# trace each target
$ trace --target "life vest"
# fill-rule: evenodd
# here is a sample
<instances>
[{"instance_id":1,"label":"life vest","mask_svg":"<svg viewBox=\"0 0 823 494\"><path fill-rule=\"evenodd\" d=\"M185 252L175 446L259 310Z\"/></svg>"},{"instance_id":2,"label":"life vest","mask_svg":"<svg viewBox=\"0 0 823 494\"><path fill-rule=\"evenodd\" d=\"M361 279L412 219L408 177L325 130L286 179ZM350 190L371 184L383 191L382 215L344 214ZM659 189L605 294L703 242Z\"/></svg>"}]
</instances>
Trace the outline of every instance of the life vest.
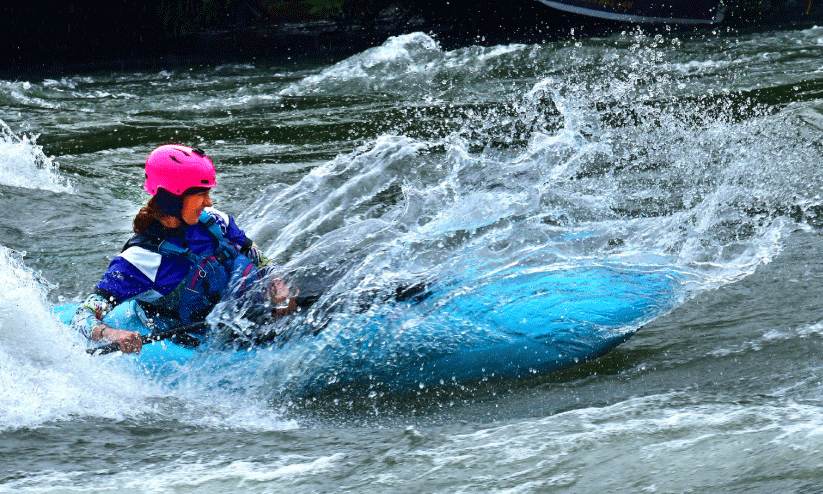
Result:
<instances>
[{"instance_id":1,"label":"life vest","mask_svg":"<svg viewBox=\"0 0 823 494\"><path fill-rule=\"evenodd\" d=\"M256 282L263 278L264 273L246 256L240 252L241 247L226 239L215 218L203 211L198 221L213 237L214 243L212 248L198 253L165 240L137 235L126 244L125 248L137 246L156 252L163 256L175 256L187 258L191 263L191 268L185 278L171 292L152 302L140 302L141 308L151 317L162 317L175 319L185 324L204 320L214 305L225 297L238 297L247 293Z\"/></svg>"}]
</instances>

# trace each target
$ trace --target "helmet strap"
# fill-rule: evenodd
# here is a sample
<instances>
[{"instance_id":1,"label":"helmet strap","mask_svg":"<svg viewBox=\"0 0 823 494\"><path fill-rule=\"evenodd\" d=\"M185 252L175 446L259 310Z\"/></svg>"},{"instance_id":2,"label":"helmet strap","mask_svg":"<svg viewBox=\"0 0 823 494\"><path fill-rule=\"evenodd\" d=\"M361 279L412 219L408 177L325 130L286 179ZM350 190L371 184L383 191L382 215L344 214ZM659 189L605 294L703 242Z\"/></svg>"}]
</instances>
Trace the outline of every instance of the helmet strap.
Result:
<instances>
[{"instance_id":1,"label":"helmet strap","mask_svg":"<svg viewBox=\"0 0 823 494\"><path fill-rule=\"evenodd\" d=\"M154 197L154 201L157 207L164 213L168 215L182 220L181 213L183 205L183 195L176 195L162 188L158 188Z\"/></svg>"}]
</instances>

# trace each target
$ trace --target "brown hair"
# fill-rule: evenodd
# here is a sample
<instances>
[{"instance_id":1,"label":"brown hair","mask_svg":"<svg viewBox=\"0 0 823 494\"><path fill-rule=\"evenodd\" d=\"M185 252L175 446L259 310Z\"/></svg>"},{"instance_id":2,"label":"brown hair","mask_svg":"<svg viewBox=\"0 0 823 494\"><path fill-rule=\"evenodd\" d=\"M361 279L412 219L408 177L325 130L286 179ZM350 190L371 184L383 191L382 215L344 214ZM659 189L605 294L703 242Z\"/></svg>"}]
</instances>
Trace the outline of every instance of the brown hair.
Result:
<instances>
[{"instance_id":1,"label":"brown hair","mask_svg":"<svg viewBox=\"0 0 823 494\"><path fill-rule=\"evenodd\" d=\"M159 220L168 215L161 210L157 205L154 197L152 197L144 207L138 212L133 221L133 229L135 233L140 234L144 233L155 220Z\"/></svg>"}]
</instances>

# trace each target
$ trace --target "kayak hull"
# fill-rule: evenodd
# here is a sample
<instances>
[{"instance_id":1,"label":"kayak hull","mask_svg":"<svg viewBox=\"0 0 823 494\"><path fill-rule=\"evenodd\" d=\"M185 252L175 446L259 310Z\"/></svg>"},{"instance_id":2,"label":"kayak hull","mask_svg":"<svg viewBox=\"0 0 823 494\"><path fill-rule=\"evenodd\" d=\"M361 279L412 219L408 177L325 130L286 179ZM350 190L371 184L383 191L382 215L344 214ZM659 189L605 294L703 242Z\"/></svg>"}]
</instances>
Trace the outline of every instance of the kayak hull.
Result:
<instances>
[{"instance_id":1,"label":"kayak hull","mask_svg":"<svg viewBox=\"0 0 823 494\"><path fill-rule=\"evenodd\" d=\"M281 371L269 374L284 376L282 384L286 391L301 394L351 386L403 392L436 385L471 382L489 378L515 378L565 369L602 356L630 338L638 328L673 307L682 280L675 272L657 268L611 265L596 265L563 269L536 269L516 268L472 277L466 282L444 286L412 301L393 302L359 315L335 314L332 322L318 332L311 327L310 316L297 314L290 323L304 329L290 333L306 335L267 345L264 365L282 365ZM140 355L116 356L133 360L148 373L161 376L182 367L201 351L235 352L231 349L216 350L206 345L204 350L192 349L167 340L144 346ZM149 333L134 302L118 305L103 321L113 327ZM55 313L62 322L69 323L78 305L55 306ZM236 363L240 356L252 366L256 349L246 349L224 361Z\"/></svg>"},{"instance_id":2,"label":"kayak hull","mask_svg":"<svg viewBox=\"0 0 823 494\"><path fill-rule=\"evenodd\" d=\"M134 361L140 368L153 375L166 375L188 362L197 350L174 343L168 339L151 344L145 345L139 355L126 355L118 354L117 359ZM102 321L113 328L134 331L144 334L152 333L139 316L139 309L134 301L118 305ZM62 323L69 324L79 305L74 303L54 306L54 313Z\"/></svg>"},{"instance_id":3,"label":"kayak hull","mask_svg":"<svg viewBox=\"0 0 823 494\"><path fill-rule=\"evenodd\" d=\"M487 276L474 275L468 281L431 294L426 299L385 312L378 317L366 316L344 325L344 330L318 334L315 339L325 339L314 347L303 381L298 387L318 389L351 385L395 391L417 390L422 387L471 382L494 378L517 378L567 369L602 356L630 338L643 325L671 309L676 303L682 281L680 275L671 270L608 265L561 269L527 269L517 267Z\"/></svg>"}]
</instances>

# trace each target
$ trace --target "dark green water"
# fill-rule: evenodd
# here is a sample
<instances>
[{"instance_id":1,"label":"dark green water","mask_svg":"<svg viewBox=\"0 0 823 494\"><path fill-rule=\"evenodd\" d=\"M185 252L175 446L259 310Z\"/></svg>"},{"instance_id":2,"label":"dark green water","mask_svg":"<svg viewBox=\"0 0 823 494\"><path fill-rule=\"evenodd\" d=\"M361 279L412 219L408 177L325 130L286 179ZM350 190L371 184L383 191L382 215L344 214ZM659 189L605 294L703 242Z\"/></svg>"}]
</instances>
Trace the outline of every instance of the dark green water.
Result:
<instances>
[{"instance_id":1,"label":"dark green water","mask_svg":"<svg viewBox=\"0 0 823 494\"><path fill-rule=\"evenodd\" d=\"M820 137L823 124L823 29L693 38L632 33L571 43L477 47L446 51L422 33L399 38L334 65L318 67L241 65L69 76L56 80L0 81L0 287L0 491L67 492L712 492L818 492L823 486L823 343ZM194 365L172 382L155 380L118 361L89 358L50 313L50 304L81 300L128 237L131 218L146 199L141 190L143 159L155 145L174 140L206 149L218 165L217 206L233 215L265 251L286 266L299 266L302 253L325 244L329 263L348 261L356 267L337 289L342 295L460 266L483 256L502 262L541 255L545 263L655 256L685 274L677 303L609 355L575 369L531 378L412 390L404 395L329 393L305 401L290 395L290 382L323 362L295 354L263 356L259 366L213 375Z\"/></svg>"}]
</instances>

